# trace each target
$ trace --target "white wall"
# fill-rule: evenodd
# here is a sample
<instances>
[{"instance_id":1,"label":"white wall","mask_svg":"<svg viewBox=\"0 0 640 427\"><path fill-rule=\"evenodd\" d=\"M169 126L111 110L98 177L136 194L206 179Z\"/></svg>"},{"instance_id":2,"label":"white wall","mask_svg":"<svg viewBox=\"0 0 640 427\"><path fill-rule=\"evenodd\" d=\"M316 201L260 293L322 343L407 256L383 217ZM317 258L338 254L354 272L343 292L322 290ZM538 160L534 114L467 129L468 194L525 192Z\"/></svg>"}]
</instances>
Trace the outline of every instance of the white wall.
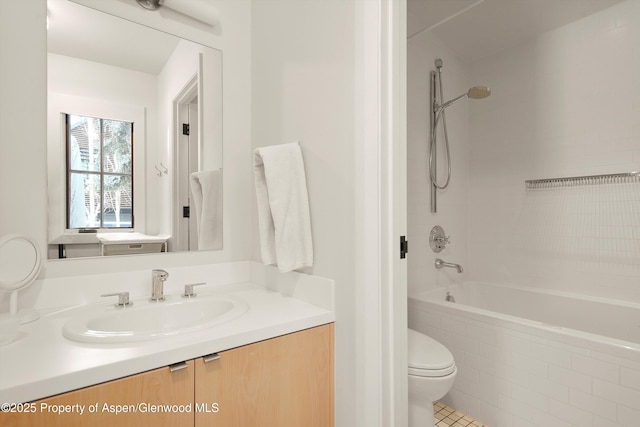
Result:
<instances>
[{"instance_id":1,"label":"white wall","mask_svg":"<svg viewBox=\"0 0 640 427\"><path fill-rule=\"evenodd\" d=\"M493 87L492 97L482 101L488 108L472 110L471 121L469 202L470 262L469 275L475 279L543 287L635 301L640 301L640 192L638 184L576 187L552 190L525 190L525 179L549 178L635 171L640 169L640 101L640 58L638 44L640 33L640 3L631 0L556 30L544 34L527 43L473 64L471 74L473 80Z\"/></svg>"},{"instance_id":2,"label":"white wall","mask_svg":"<svg viewBox=\"0 0 640 427\"><path fill-rule=\"evenodd\" d=\"M0 94L0 173L0 235L20 233L37 238L42 252L46 250L46 206L47 202L46 189L46 39L45 31L46 7L45 1L1 1L0 6Z\"/></svg>"},{"instance_id":3,"label":"white wall","mask_svg":"<svg viewBox=\"0 0 640 427\"><path fill-rule=\"evenodd\" d=\"M252 12L252 88L253 92L252 121L253 147L300 141L305 166L310 204L315 264L307 272L335 279L336 325L336 426L356 426L354 402L355 367L354 226L354 83L354 7L352 1L255 0ZM252 259L260 261L258 233L254 231Z\"/></svg>"},{"instance_id":4,"label":"white wall","mask_svg":"<svg viewBox=\"0 0 640 427\"><path fill-rule=\"evenodd\" d=\"M442 43L426 32L409 39L407 73L408 84L407 103L408 107L407 142L408 159L407 168L407 198L409 254L408 258L408 294L430 289L463 280L467 276L468 262L467 193L469 176L468 172L469 152L469 101L462 101L446 109L446 117L452 164L451 182L446 189L437 191L437 213L432 214L430 208L429 152L430 136L430 72L435 69L434 61L438 58L443 59L442 78L445 101L466 92L469 86L468 67ZM429 246L429 233L434 225L440 225L450 237L451 244L444 250L436 255ZM446 163L442 155L445 151L444 138L440 122L438 137L438 174L440 184L445 183ZM461 264L465 270L459 275L455 270L447 268L437 270L434 266L435 258L441 258L445 261Z\"/></svg>"}]
</instances>

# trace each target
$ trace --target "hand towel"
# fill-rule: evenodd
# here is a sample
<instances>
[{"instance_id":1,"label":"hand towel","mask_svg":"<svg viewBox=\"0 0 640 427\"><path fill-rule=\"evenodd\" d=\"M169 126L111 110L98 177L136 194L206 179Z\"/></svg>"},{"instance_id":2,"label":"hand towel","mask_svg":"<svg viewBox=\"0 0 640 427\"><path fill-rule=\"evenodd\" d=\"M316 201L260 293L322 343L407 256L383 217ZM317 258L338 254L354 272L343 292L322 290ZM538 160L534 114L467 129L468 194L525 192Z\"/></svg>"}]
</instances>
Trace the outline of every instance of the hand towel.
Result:
<instances>
[{"instance_id":1,"label":"hand towel","mask_svg":"<svg viewBox=\"0 0 640 427\"><path fill-rule=\"evenodd\" d=\"M258 148L254 150L253 166L256 190L261 253L264 265L276 264L281 273L313 265L313 253L310 215L305 173L300 145L296 142L292 143Z\"/></svg>"},{"instance_id":2,"label":"hand towel","mask_svg":"<svg viewBox=\"0 0 640 427\"><path fill-rule=\"evenodd\" d=\"M222 248L222 217L223 213L222 204L222 170L209 171L195 172L190 175L190 186L193 202L198 239L198 250L216 250Z\"/></svg>"}]
</instances>

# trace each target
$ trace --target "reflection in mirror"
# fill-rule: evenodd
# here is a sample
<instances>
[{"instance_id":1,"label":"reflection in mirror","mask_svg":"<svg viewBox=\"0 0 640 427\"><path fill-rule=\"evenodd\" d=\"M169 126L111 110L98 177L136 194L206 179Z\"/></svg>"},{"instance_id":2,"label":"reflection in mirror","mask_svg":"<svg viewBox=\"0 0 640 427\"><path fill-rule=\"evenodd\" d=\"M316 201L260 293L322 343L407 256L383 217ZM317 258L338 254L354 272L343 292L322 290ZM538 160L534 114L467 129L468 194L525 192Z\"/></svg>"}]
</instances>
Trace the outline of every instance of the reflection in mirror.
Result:
<instances>
[{"instance_id":1,"label":"reflection in mirror","mask_svg":"<svg viewBox=\"0 0 640 427\"><path fill-rule=\"evenodd\" d=\"M220 250L222 244L222 52L65 0L48 0L48 259L197 250Z\"/></svg>"}]
</instances>

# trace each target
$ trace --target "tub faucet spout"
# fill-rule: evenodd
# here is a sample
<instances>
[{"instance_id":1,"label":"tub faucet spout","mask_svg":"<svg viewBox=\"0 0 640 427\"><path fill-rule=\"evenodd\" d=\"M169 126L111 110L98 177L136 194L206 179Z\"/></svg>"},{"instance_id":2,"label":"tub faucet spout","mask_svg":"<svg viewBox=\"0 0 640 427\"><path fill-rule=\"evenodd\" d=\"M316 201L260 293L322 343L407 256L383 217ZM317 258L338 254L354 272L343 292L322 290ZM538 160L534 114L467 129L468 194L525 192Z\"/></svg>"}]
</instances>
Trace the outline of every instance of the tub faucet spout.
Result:
<instances>
[{"instance_id":1,"label":"tub faucet spout","mask_svg":"<svg viewBox=\"0 0 640 427\"><path fill-rule=\"evenodd\" d=\"M461 265L459 264L452 263L446 262L441 259L437 258L435 261L435 266L438 270L444 267L452 268L456 269L458 273L462 273L463 269Z\"/></svg>"},{"instance_id":2,"label":"tub faucet spout","mask_svg":"<svg viewBox=\"0 0 640 427\"><path fill-rule=\"evenodd\" d=\"M164 300L163 290L163 286L169 275L167 271L154 269L152 272L152 293L150 301L158 302Z\"/></svg>"}]
</instances>

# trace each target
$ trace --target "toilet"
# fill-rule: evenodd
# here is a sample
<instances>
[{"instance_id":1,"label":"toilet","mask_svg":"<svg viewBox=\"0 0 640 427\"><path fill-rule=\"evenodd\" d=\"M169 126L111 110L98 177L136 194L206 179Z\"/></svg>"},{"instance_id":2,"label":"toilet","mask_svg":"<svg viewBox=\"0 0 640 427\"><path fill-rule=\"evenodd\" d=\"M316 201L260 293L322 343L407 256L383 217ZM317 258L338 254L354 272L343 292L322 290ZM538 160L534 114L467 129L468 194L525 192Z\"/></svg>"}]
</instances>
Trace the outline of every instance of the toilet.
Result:
<instances>
[{"instance_id":1,"label":"toilet","mask_svg":"<svg viewBox=\"0 0 640 427\"><path fill-rule=\"evenodd\" d=\"M451 389L457 372L453 356L449 350L437 341L412 329L408 329L408 381L409 427L435 427L433 407L433 402L441 398Z\"/></svg>"}]
</instances>

